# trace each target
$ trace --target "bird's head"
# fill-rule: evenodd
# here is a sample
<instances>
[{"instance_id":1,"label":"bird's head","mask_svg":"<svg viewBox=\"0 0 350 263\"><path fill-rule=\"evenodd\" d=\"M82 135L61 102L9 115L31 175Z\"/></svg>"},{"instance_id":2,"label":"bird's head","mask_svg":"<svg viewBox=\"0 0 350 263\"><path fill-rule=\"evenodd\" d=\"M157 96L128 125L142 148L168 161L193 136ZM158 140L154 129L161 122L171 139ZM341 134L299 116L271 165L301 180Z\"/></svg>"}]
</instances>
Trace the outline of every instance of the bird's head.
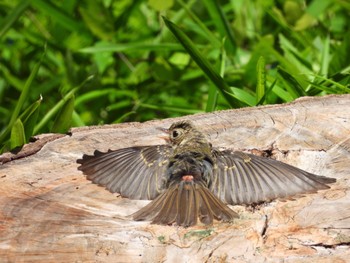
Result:
<instances>
[{"instance_id":1,"label":"bird's head","mask_svg":"<svg viewBox=\"0 0 350 263\"><path fill-rule=\"evenodd\" d=\"M173 145L178 145L182 143L185 139L193 138L196 134L201 132L196 129L191 121L180 121L172 124L169 129L161 129L162 131L167 133L168 137L162 137L162 138L167 140L168 141Z\"/></svg>"}]
</instances>

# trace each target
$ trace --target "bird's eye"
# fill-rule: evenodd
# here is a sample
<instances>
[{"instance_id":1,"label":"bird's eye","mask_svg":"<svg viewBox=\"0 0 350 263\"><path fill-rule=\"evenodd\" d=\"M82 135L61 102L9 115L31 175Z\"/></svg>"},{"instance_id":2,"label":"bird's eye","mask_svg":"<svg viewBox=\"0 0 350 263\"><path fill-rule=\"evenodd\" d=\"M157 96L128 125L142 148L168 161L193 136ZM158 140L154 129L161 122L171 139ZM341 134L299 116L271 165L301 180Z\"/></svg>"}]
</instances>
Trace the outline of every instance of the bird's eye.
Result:
<instances>
[{"instance_id":1,"label":"bird's eye","mask_svg":"<svg viewBox=\"0 0 350 263\"><path fill-rule=\"evenodd\" d=\"M179 136L179 132L176 130L175 129L172 133L172 137L175 138Z\"/></svg>"}]
</instances>

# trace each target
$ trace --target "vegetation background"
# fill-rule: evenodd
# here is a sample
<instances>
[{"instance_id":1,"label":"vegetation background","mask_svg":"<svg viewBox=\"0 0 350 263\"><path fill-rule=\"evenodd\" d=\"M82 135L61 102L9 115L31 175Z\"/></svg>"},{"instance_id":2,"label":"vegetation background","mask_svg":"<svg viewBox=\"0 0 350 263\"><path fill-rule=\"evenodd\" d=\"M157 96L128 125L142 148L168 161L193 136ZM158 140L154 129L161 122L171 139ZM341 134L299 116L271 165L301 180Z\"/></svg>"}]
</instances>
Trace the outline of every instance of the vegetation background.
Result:
<instances>
[{"instance_id":1,"label":"vegetation background","mask_svg":"<svg viewBox=\"0 0 350 263\"><path fill-rule=\"evenodd\" d=\"M70 127L146 120L179 116L193 113L266 104L289 102L299 97L349 93L350 51L350 2L346 0L257 0L253 1L235 0L132 0L56 0L0 0L0 141L1 151L13 149L25 143L35 134L50 132L66 132Z\"/></svg>"}]
</instances>

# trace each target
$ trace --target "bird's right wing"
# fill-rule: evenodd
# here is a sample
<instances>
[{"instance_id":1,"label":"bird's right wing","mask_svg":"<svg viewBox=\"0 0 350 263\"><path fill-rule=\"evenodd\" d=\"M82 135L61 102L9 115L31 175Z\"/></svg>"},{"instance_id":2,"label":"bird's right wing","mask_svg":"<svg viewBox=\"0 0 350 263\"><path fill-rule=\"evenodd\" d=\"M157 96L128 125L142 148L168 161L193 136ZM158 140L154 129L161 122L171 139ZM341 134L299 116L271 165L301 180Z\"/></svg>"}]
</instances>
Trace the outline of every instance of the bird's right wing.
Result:
<instances>
[{"instance_id":1,"label":"bird's right wing","mask_svg":"<svg viewBox=\"0 0 350 263\"><path fill-rule=\"evenodd\" d=\"M81 164L78 168L94 183L105 187L112 193L116 192L125 197L133 199L153 199L161 193L166 186L166 171L169 158L172 151L172 147L165 145L160 145L156 146L146 146L125 148L114 151L110 150L104 153L96 150L92 156L84 154L82 158L76 161Z\"/></svg>"},{"instance_id":2,"label":"bird's right wing","mask_svg":"<svg viewBox=\"0 0 350 263\"><path fill-rule=\"evenodd\" d=\"M300 194L316 192L318 190L330 188L327 184L335 182L335 179L322 176L315 175L274 159L261 157L241 152L225 151L221 151L213 150L217 160L215 169L211 175L209 188L218 198L227 203L232 205L239 204L252 204L266 201L270 201L277 198L288 198Z\"/></svg>"}]
</instances>

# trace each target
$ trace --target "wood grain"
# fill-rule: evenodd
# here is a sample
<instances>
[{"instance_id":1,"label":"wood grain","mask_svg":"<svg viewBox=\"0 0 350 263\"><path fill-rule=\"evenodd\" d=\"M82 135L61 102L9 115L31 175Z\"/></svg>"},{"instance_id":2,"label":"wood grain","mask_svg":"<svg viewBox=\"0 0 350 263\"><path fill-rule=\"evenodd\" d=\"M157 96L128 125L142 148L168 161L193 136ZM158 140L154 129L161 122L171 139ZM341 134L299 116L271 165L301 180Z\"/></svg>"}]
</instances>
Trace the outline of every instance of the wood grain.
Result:
<instances>
[{"instance_id":1,"label":"wood grain","mask_svg":"<svg viewBox=\"0 0 350 263\"><path fill-rule=\"evenodd\" d=\"M299 99L289 104L231 110L142 123L132 123L72 129L71 134L62 137L58 136L44 143L40 139L29 146L31 150L28 154L11 155L10 161L4 154L1 158L9 161L0 166L0 262L192 262L274 262L278 261L295 262L347 262L350 256L350 132L350 95ZM149 201L130 200L108 192L104 188L91 184L77 169L76 160L84 153L90 154L96 149L103 151L138 145L148 145L163 144L156 127L168 127L174 120L190 119L208 135L215 146L268 155L316 174L337 178L338 182L330 189L288 201L278 200L255 209L238 206L231 207L241 215L233 224L217 223L209 227L201 226L187 228L152 225L147 222L134 222L127 216L145 205Z\"/></svg>"}]
</instances>

